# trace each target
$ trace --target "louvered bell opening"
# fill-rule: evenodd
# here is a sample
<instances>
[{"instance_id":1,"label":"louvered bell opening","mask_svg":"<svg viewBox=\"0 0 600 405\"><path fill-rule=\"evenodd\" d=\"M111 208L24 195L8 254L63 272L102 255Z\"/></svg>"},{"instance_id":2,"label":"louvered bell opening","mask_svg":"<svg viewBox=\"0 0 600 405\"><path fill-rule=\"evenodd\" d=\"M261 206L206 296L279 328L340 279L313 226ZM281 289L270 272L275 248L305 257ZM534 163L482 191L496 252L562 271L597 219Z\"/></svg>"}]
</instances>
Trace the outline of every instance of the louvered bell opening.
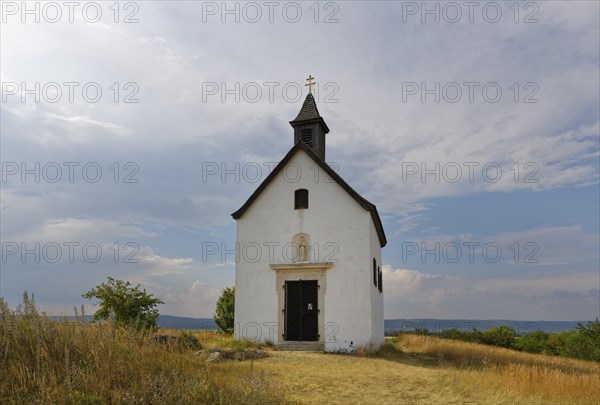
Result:
<instances>
[{"instance_id":1,"label":"louvered bell opening","mask_svg":"<svg viewBox=\"0 0 600 405\"><path fill-rule=\"evenodd\" d=\"M301 130L301 141L310 147L313 147L313 129L311 128L306 128Z\"/></svg>"}]
</instances>

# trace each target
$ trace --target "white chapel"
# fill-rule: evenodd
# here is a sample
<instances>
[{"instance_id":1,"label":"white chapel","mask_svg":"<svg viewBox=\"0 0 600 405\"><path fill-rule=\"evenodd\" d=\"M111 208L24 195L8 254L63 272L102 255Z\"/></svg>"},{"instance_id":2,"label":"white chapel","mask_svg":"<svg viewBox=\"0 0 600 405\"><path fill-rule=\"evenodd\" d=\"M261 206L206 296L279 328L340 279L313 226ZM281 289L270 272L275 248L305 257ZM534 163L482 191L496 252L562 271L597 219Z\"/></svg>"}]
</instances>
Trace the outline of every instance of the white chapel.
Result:
<instances>
[{"instance_id":1,"label":"white chapel","mask_svg":"<svg viewBox=\"0 0 600 405\"><path fill-rule=\"evenodd\" d=\"M375 351L384 341L384 321L381 261L381 248L386 245L386 238L377 208L348 185L325 161L327 125L320 115L311 90L313 77L309 77L309 92L297 117L292 121L294 145L243 205L231 215L237 222L238 257L236 262L234 338L273 343L283 349L295 350L354 351L358 348Z\"/></svg>"}]
</instances>

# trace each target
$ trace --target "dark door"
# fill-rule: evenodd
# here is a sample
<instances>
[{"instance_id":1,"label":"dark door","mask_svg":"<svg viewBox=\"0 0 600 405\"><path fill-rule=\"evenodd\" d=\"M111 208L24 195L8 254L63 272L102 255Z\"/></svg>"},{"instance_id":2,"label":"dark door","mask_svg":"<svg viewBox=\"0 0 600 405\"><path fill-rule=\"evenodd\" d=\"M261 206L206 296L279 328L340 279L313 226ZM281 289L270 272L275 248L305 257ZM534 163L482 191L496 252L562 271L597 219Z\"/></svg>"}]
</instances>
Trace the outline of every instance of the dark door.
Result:
<instances>
[{"instance_id":1,"label":"dark door","mask_svg":"<svg viewBox=\"0 0 600 405\"><path fill-rule=\"evenodd\" d=\"M285 328L284 339L287 341L318 341L319 337L318 332L318 304L317 300L318 294L318 284L316 280L300 280L296 281L285 281Z\"/></svg>"}]
</instances>

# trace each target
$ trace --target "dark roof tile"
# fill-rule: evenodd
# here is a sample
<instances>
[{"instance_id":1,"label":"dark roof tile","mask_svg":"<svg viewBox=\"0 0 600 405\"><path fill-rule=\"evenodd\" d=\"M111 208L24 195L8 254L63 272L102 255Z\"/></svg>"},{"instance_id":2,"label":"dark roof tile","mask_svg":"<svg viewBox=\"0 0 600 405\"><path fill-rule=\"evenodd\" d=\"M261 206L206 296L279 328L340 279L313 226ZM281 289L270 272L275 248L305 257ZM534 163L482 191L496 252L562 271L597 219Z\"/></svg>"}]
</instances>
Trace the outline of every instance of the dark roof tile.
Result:
<instances>
[{"instance_id":1,"label":"dark roof tile","mask_svg":"<svg viewBox=\"0 0 600 405\"><path fill-rule=\"evenodd\" d=\"M298 115L292 122L304 121L319 118L321 118L314 98L312 94L313 93L309 93L306 98Z\"/></svg>"}]
</instances>

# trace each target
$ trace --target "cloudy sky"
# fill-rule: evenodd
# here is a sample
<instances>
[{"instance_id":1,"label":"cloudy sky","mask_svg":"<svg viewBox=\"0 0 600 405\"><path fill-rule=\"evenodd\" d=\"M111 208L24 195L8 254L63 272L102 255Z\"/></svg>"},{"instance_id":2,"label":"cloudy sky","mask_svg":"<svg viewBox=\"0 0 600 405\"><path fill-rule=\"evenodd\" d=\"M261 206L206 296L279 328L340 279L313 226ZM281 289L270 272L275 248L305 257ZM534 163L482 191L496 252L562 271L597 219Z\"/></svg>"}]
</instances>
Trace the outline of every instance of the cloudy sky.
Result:
<instances>
[{"instance_id":1,"label":"cloudy sky","mask_svg":"<svg viewBox=\"0 0 600 405\"><path fill-rule=\"evenodd\" d=\"M306 94L305 77L316 76L315 97L329 128L326 158L344 179L378 207L389 241L383 252L385 318L498 318L528 320L587 320L600 316L599 221L600 42L598 1L480 2L413 2L371 1L333 2L133 2L27 3L3 1L1 28L1 229L2 251L0 295L15 306L24 290L34 293L41 307L54 314L72 314L72 307L87 303L80 295L111 276L139 283L165 301L160 313L196 317L211 317L220 289L234 284L235 221L230 217L293 144L292 130L288 123L297 113Z\"/></svg>"}]
</instances>

